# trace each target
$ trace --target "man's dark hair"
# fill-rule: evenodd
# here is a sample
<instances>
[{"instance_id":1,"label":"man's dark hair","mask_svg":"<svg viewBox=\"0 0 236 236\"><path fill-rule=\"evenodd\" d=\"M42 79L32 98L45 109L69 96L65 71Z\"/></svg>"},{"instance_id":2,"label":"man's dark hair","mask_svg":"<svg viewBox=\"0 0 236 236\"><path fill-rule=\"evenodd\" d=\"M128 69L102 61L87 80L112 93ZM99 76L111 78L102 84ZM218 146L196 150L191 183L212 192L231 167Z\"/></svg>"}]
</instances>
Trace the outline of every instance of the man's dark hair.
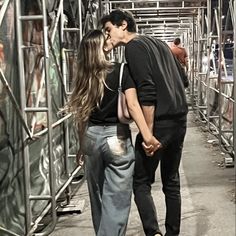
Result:
<instances>
[{"instance_id":1,"label":"man's dark hair","mask_svg":"<svg viewBox=\"0 0 236 236\"><path fill-rule=\"evenodd\" d=\"M181 42L180 38L175 38L174 40L174 44L177 45L179 45Z\"/></svg>"},{"instance_id":2,"label":"man's dark hair","mask_svg":"<svg viewBox=\"0 0 236 236\"><path fill-rule=\"evenodd\" d=\"M117 26L121 26L123 21L125 20L127 23L127 30L130 32L136 32L136 23L134 18L131 12L122 10L120 9L118 9L113 11L109 14L104 16L101 20L102 27L104 28L104 27L107 22L111 22L112 24Z\"/></svg>"}]
</instances>

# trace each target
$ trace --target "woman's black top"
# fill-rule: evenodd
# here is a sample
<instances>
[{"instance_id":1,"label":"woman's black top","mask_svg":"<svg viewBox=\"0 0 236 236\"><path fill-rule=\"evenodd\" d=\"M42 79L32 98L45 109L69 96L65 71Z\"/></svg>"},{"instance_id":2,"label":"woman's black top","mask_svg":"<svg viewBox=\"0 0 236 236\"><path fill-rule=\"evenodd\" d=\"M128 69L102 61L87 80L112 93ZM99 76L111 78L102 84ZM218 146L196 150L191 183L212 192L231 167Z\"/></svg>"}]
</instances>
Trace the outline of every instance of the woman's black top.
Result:
<instances>
[{"instance_id":1,"label":"woman's black top","mask_svg":"<svg viewBox=\"0 0 236 236\"><path fill-rule=\"evenodd\" d=\"M104 95L99 108L96 108L92 113L89 120L94 124L101 125L111 125L119 122L117 115L118 90L119 83L119 79L120 63L114 63L114 68L112 72L107 75L106 82L106 86L104 86ZM122 82L122 90L124 91L130 88L135 88L135 84L133 80L130 75L127 65L125 65L124 68Z\"/></svg>"}]
</instances>

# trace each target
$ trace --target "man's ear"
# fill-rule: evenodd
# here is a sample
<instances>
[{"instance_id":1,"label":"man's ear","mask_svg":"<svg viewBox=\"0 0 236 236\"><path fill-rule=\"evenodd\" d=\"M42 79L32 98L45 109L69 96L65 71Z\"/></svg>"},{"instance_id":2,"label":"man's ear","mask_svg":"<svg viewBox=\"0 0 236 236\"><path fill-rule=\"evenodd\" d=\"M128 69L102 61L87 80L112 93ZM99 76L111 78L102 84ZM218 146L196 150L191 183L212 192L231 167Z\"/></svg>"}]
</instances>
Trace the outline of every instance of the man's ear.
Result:
<instances>
[{"instance_id":1,"label":"man's ear","mask_svg":"<svg viewBox=\"0 0 236 236\"><path fill-rule=\"evenodd\" d=\"M122 22L122 23L121 27L122 25L122 29L124 32L127 28L127 23L124 19Z\"/></svg>"}]
</instances>

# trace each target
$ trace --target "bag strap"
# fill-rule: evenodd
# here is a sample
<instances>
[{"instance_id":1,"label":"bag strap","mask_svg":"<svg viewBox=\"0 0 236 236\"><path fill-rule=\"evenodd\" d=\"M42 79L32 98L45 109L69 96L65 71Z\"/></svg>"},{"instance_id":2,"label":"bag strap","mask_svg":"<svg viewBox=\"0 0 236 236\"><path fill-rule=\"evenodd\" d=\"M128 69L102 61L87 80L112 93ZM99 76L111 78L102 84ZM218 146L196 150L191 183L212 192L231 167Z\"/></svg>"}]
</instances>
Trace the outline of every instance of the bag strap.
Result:
<instances>
[{"instance_id":1,"label":"bag strap","mask_svg":"<svg viewBox=\"0 0 236 236\"><path fill-rule=\"evenodd\" d=\"M118 90L121 91L122 91L122 84L123 72L125 63L121 63L120 67L119 78L119 85Z\"/></svg>"}]
</instances>

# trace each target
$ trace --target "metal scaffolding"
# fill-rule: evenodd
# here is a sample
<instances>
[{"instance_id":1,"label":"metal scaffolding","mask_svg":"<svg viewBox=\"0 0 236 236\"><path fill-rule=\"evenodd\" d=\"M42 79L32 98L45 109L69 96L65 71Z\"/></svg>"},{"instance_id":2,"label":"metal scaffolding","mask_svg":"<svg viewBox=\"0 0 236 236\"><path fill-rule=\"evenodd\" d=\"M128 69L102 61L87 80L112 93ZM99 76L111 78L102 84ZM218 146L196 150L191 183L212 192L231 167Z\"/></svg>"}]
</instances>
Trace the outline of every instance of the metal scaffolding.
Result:
<instances>
[{"instance_id":1,"label":"metal scaffolding","mask_svg":"<svg viewBox=\"0 0 236 236\"><path fill-rule=\"evenodd\" d=\"M70 154L70 141L68 124L71 114L56 118L55 109L53 110L52 106L56 106L52 93L53 89L52 84L52 75L50 75L50 67L49 63L53 64L58 77L58 87L61 83L62 97L62 107L68 98L67 89L70 71L67 52L71 52L73 54L77 54L77 45L72 49L65 48L66 44L63 39L60 43L62 54L60 58L56 54L54 46L59 37L64 39L66 34L77 33L73 37L77 43L82 37L82 17L81 0L77 0L78 21L75 28L67 26L63 7L65 3L75 4L75 1L68 1L58 0L53 2L55 9L51 9L53 16L48 16L50 4L45 0L30 3L33 7L26 6L29 10L28 12L22 11L27 1L17 0L13 1L4 1L0 9L0 27L10 4L16 13L16 27L17 36L16 40L17 50L18 78L19 84L20 98L15 94L9 82L10 78L5 75L2 66L0 69L0 82L6 89L9 98L21 124L21 147L19 147L22 159L23 172L24 206L23 205L25 225L18 225L25 235L47 235L51 233L56 225L57 213L57 200L65 191L67 194L67 202L69 205L70 197L70 185L73 179L81 169L81 166L75 167L72 172L68 162L71 157L74 161L77 154ZM32 157L29 150L32 145L40 140L47 140L43 148L47 149L48 181L46 185L48 189L48 194L38 192L38 194L32 194ZM63 169L59 171L66 174L66 180L62 183L56 183L60 181L56 175L57 162L55 158L57 146L53 142L56 130L59 127L64 130L62 140L65 152L62 156ZM37 61L35 62L33 71L31 72L36 78L32 76L28 77L28 68L31 66L29 57L34 49L40 61L40 74L36 66ZM44 217L49 212L51 216L51 220L49 224L45 225L45 229L39 233L35 233ZM29 93L35 82L34 79L38 82L34 100L29 100ZM1 224L0 231L13 235L21 235L10 230L8 225ZM31 34L37 38L37 43L30 41L26 41L26 35ZM37 128L38 114L44 117L43 126ZM37 201L42 207L37 213L33 212L33 207ZM59 60L61 58L67 58L67 62ZM58 28L61 28L59 36L58 32ZM34 29L37 33L32 33ZM9 215L8 218L14 217ZM61 64L65 65L61 68ZM38 27L37 30L34 26Z\"/></svg>"},{"instance_id":2,"label":"metal scaffolding","mask_svg":"<svg viewBox=\"0 0 236 236\"><path fill-rule=\"evenodd\" d=\"M233 69L233 58L228 58L226 49L233 53L233 47L234 42L232 38L234 34L232 28L229 27L230 23L233 25L234 8L232 7L233 1L228 1L227 15L223 15L222 11L223 7L221 0L217 1L215 8L212 7L212 1L208 0L207 3L207 11L199 24L198 39L198 58L196 80L194 83L194 87L198 89L195 94L193 91L192 95L196 101L193 105L200 120L206 123L208 130L214 134L218 139L222 151L230 155L225 155L225 165L233 165L233 161L235 153L234 128L236 121L233 112L235 105L235 95L234 97L233 92L235 81L235 74ZM233 46L229 48L225 47L228 45ZM223 20L225 21L223 26Z\"/></svg>"},{"instance_id":3,"label":"metal scaffolding","mask_svg":"<svg viewBox=\"0 0 236 236\"><path fill-rule=\"evenodd\" d=\"M226 1L218 0L213 1L209 0L201 1L186 1L176 0L168 1L164 0L156 1L152 0L146 1L128 1L102 0L103 12L105 14L117 8L122 8L132 12L137 23L139 33L150 35L160 38L168 43L172 42L174 38L180 37L189 53L189 66L190 70L189 77L191 81L189 90L186 91L191 101L192 106L200 120L205 123L209 131L215 134L223 151L229 154L225 158L225 162L228 166L232 164L235 151L235 142L233 138L235 131L235 115L233 116L232 108L235 107L235 97L233 94L233 90L235 82L234 75L236 74L231 72L232 62L225 58L224 52L228 42L226 37L234 35L230 27L233 23L235 18L234 13L233 0ZM223 15L222 11L228 8L227 15Z\"/></svg>"},{"instance_id":4,"label":"metal scaffolding","mask_svg":"<svg viewBox=\"0 0 236 236\"><path fill-rule=\"evenodd\" d=\"M122 8L132 12L136 20L139 33L157 37L169 43L173 41L175 37L180 37L189 55L189 69L190 87L186 92L190 99L191 105L198 118L206 127L211 132L215 135L223 151L228 154L224 157L226 165L232 165L235 156L236 142L236 47L229 48L233 53L233 60L229 60L224 53L227 45L233 45L236 41L236 16L235 12L236 6L236 0L225 1L221 0L149 0L145 1L141 0L91 0L87 1L77 0L58 0L50 1L44 0L34 1L40 4L39 12L31 13L22 12L22 6L27 1L19 0L4 0L0 9L0 28L10 4L14 3L16 16L17 48L18 79L14 79L19 85L19 96L12 87L13 86L0 62L0 91L4 87L8 98L20 125L20 152L19 156L22 160L24 195L24 214L25 224L18 227L24 228L25 235L48 235L55 227L58 207L57 200L66 191L66 204L70 203L70 184L82 167L76 167L71 171L70 160L75 159L76 153L71 151L71 119L70 115L60 116L54 112L59 110L53 96L53 83L50 68L53 64L60 89L61 100L59 105L64 105L72 90L71 82L74 75L73 61L77 58L77 46L83 35L87 30L98 27L98 21L101 16L117 8ZM47 140L44 144L47 148L48 174L48 192L32 194L32 158L29 148L39 140ZM66 178L63 184L58 180L56 174L55 149L56 145L52 139L59 126L63 131L63 163L62 168ZM30 22L30 28L34 22L40 22L41 30L39 34L41 38L39 45L25 40L25 25ZM49 211L51 215L51 221L40 234L36 232L44 217ZM0 231L12 235L18 235L22 234L9 228L1 223ZM39 212L33 213L33 205L42 201L46 202ZM33 63L29 61L31 50L35 50L39 55ZM32 100L27 92L35 85L38 90L34 92ZM38 120L39 114L44 114L43 126L38 127ZM33 79L35 73L40 74L36 85L31 83L36 83ZM227 14L224 16L222 9L227 6ZM74 24L70 24L70 18L74 20ZM227 40L233 37L229 44ZM41 65L40 70L35 65ZM38 69L34 73L30 71Z\"/></svg>"}]
</instances>

